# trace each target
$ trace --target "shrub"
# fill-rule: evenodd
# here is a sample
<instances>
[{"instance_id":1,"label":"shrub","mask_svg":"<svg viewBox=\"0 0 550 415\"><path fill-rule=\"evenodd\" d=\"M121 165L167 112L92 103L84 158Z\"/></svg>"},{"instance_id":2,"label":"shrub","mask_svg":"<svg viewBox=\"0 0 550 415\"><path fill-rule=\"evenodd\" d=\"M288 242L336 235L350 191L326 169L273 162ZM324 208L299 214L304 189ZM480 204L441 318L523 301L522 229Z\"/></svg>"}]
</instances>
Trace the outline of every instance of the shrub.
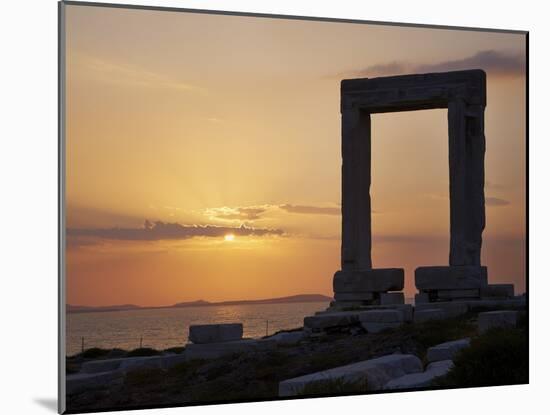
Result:
<instances>
[{"instance_id":1,"label":"shrub","mask_svg":"<svg viewBox=\"0 0 550 415\"><path fill-rule=\"evenodd\" d=\"M177 347L171 347L164 350L164 352L180 354L184 352L185 348L184 346L181 346Z\"/></svg>"},{"instance_id":2,"label":"shrub","mask_svg":"<svg viewBox=\"0 0 550 415\"><path fill-rule=\"evenodd\" d=\"M93 359L106 356L109 354L110 350L98 348L91 348L82 352L79 356L83 358L89 359Z\"/></svg>"},{"instance_id":3,"label":"shrub","mask_svg":"<svg viewBox=\"0 0 550 415\"><path fill-rule=\"evenodd\" d=\"M162 353L157 350L150 348L138 348L128 352L127 356L130 357L137 357L154 356L159 355Z\"/></svg>"},{"instance_id":4,"label":"shrub","mask_svg":"<svg viewBox=\"0 0 550 415\"><path fill-rule=\"evenodd\" d=\"M164 379L164 372L162 369L146 368L138 369L131 371L126 374L125 381L125 386L132 386L136 387L141 386L147 386L151 385L160 384Z\"/></svg>"},{"instance_id":5,"label":"shrub","mask_svg":"<svg viewBox=\"0 0 550 415\"><path fill-rule=\"evenodd\" d=\"M476 334L476 327L469 321L468 316L461 316L456 318L440 320L433 320L421 323L417 323L410 326L409 329L418 342L427 348L441 343L466 337L470 337Z\"/></svg>"},{"instance_id":6,"label":"shrub","mask_svg":"<svg viewBox=\"0 0 550 415\"><path fill-rule=\"evenodd\" d=\"M517 329L495 328L478 337L472 339L471 346L460 351L454 359L454 368L444 377L437 381L435 386L452 387L474 387L517 384L528 383L528 347L526 331Z\"/></svg>"},{"instance_id":7,"label":"shrub","mask_svg":"<svg viewBox=\"0 0 550 415\"><path fill-rule=\"evenodd\" d=\"M119 358L124 357L127 355L127 351L117 348L115 348L110 351L109 350L108 357L111 358Z\"/></svg>"}]
</instances>

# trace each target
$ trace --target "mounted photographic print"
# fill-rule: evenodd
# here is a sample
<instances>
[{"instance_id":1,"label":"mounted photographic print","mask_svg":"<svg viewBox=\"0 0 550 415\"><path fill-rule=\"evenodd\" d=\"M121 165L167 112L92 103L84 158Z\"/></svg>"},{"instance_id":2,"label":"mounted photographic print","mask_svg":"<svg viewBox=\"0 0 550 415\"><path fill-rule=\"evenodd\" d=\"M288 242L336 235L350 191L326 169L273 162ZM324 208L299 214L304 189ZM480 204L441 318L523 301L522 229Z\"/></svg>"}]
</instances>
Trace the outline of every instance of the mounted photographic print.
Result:
<instances>
[{"instance_id":1,"label":"mounted photographic print","mask_svg":"<svg viewBox=\"0 0 550 415\"><path fill-rule=\"evenodd\" d=\"M527 144L527 32L101 4L66 1L59 4L60 46L60 358L59 391L60 412L72 413L379 393L528 383L526 152Z\"/></svg>"}]
</instances>

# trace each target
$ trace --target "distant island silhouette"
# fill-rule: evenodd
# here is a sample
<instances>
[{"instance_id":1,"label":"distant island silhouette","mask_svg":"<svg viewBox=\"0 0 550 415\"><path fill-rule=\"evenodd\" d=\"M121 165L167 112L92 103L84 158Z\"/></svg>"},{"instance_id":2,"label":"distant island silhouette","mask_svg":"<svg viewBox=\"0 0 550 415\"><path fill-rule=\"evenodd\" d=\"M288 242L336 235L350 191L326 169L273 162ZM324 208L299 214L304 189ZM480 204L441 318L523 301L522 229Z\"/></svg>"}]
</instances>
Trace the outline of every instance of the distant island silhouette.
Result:
<instances>
[{"instance_id":1,"label":"distant island silhouette","mask_svg":"<svg viewBox=\"0 0 550 415\"><path fill-rule=\"evenodd\" d=\"M303 294L297 295L267 299L253 300L234 300L218 302L211 302L203 300L199 300L186 302L180 302L172 305L160 306L141 306L132 304L128 304L104 306L88 306L67 304L66 309L67 313L109 312L116 311L141 310L150 309L178 308L193 307L202 307L226 305L243 305L266 304L300 303L307 302L316 302L333 301L332 297L319 294Z\"/></svg>"}]
</instances>

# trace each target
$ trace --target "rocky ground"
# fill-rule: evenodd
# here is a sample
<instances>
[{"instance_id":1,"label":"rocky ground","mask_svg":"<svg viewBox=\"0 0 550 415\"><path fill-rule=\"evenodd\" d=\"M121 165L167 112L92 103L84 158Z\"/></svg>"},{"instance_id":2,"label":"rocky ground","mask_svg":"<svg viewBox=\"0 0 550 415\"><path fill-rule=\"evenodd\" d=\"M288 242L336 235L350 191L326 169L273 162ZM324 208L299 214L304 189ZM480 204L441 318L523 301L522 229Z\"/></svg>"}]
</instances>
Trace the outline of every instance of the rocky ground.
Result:
<instances>
[{"instance_id":1,"label":"rocky ground","mask_svg":"<svg viewBox=\"0 0 550 415\"><path fill-rule=\"evenodd\" d=\"M168 406L277 399L279 382L315 372L394 353L413 354L425 362L428 348L441 343L468 337L472 338L471 346L458 354L455 360L455 366L444 378L440 378L430 387L460 387L528 383L527 334L525 318L521 318L516 328L503 328L490 330L478 336L476 314L471 313L450 319L408 324L378 333L366 333L360 326L343 328L321 333L293 345L279 346L273 350L255 351L208 360L192 360L180 363L168 369L153 368L128 371L118 382L67 396L67 409L73 412L112 409L126 409L156 406ZM86 361L131 355L133 352L115 351L89 351L67 359L67 369L70 374L78 371L81 364ZM367 392L355 386L349 390L338 385L332 385L332 389L306 390L306 395L329 395ZM154 354L158 351L134 351L133 355ZM173 349L171 353L179 353L184 349Z\"/></svg>"}]
</instances>

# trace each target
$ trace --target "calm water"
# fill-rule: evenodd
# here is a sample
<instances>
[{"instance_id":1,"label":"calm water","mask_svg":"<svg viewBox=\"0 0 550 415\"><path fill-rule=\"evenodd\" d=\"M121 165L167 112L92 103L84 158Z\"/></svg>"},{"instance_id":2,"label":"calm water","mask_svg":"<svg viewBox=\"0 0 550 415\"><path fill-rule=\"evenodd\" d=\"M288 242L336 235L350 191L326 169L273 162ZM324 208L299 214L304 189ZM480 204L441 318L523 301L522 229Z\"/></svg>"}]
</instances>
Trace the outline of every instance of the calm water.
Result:
<instances>
[{"instance_id":1,"label":"calm water","mask_svg":"<svg viewBox=\"0 0 550 415\"><path fill-rule=\"evenodd\" d=\"M140 338L143 338L143 347L150 347L158 349L186 345L189 325L201 324L243 322L244 337L260 337L266 335L266 321L268 321L268 333L271 334L279 330L295 328L303 325L303 318L328 307L328 302L311 302L310 303L270 304L177 308L85 313L71 313L67 315L67 355L72 355L81 351L83 337L85 349L92 347L134 349L140 346Z\"/></svg>"}]
</instances>

